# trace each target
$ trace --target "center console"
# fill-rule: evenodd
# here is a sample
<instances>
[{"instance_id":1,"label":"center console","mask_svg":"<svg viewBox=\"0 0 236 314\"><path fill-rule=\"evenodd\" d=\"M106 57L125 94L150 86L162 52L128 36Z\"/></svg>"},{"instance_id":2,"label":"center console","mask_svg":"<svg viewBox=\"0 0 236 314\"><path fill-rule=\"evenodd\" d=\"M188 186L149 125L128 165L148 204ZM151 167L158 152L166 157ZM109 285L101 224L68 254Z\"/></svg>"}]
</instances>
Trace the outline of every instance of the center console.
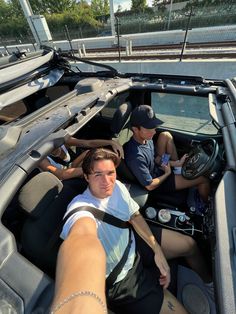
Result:
<instances>
[{"instance_id":1,"label":"center console","mask_svg":"<svg viewBox=\"0 0 236 314\"><path fill-rule=\"evenodd\" d=\"M144 209L143 214L146 221L152 224L154 224L160 227L165 228L183 233L189 235L193 237L208 238L209 234L209 220L211 217L211 212L210 208L203 214L197 213L194 207L190 207L186 209L186 211L179 210L178 208L173 208L171 207L165 208L157 206L156 208L152 207L148 207Z\"/></svg>"}]
</instances>

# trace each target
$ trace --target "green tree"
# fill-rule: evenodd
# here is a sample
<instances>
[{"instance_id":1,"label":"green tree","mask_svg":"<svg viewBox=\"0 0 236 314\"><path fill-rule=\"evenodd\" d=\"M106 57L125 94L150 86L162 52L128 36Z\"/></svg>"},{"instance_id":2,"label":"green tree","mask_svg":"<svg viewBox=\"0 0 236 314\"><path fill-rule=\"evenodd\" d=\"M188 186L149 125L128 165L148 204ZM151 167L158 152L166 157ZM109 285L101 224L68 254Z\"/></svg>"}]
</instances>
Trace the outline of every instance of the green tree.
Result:
<instances>
[{"instance_id":1,"label":"green tree","mask_svg":"<svg viewBox=\"0 0 236 314\"><path fill-rule=\"evenodd\" d=\"M108 0L92 0L91 3L91 8L94 15L95 16L101 16L108 15L109 13L109 4Z\"/></svg>"},{"instance_id":2,"label":"green tree","mask_svg":"<svg viewBox=\"0 0 236 314\"><path fill-rule=\"evenodd\" d=\"M136 12L144 12L147 7L147 5L146 0L132 0L131 9L131 11Z\"/></svg>"},{"instance_id":3,"label":"green tree","mask_svg":"<svg viewBox=\"0 0 236 314\"><path fill-rule=\"evenodd\" d=\"M23 19L24 15L24 14L20 4L18 0L11 0L7 3L9 4L10 12L12 18L15 17L22 17Z\"/></svg>"},{"instance_id":4,"label":"green tree","mask_svg":"<svg viewBox=\"0 0 236 314\"><path fill-rule=\"evenodd\" d=\"M104 15L108 15L110 10L108 9L110 8L109 4L109 0L104 0Z\"/></svg>"},{"instance_id":5,"label":"green tree","mask_svg":"<svg viewBox=\"0 0 236 314\"><path fill-rule=\"evenodd\" d=\"M0 33L3 38L12 38L23 39L21 38L25 36L22 34L27 34L27 28L28 28L26 19L25 19L19 3L12 1L5 2L4 0L0 0Z\"/></svg>"},{"instance_id":6,"label":"green tree","mask_svg":"<svg viewBox=\"0 0 236 314\"><path fill-rule=\"evenodd\" d=\"M167 11L167 9L165 3L159 3L159 0L153 0L152 7L153 7L157 8L159 13L163 13Z\"/></svg>"},{"instance_id":7,"label":"green tree","mask_svg":"<svg viewBox=\"0 0 236 314\"><path fill-rule=\"evenodd\" d=\"M53 34L64 33L65 27L66 24L70 33L76 35L71 36L78 36L76 38L81 37L85 33L89 33L96 34L97 28L101 27L101 23L100 23L95 19L92 11L90 6L86 1L82 1L77 3L73 11L68 11L63 13L45 14L46 19L48 23L49 28Z\"/></svg>"},{"instance_id":8,"label":"green tree","mask_svg":"<svg viewBox=\"0 0 236 314\"><path fill-rule=\"evenodd\" d=\"M74 8L76 4L76 0L30 0L30 4L35 15L36 14L40 14L49 13L51 14L56 13L60 13L69 11L73 11Z\"/></svg>"},{"instance_id":9,"label":"green tree","mask_svg":"<svg viewBox=\"0 0 236 314\"><path fill-rule=\"evenodd\" d=\"M9 4L7 4L4 0L0 0L0 21L4 22L4 21L10 17L10 8Z\"/></svg>"}]
</instances>

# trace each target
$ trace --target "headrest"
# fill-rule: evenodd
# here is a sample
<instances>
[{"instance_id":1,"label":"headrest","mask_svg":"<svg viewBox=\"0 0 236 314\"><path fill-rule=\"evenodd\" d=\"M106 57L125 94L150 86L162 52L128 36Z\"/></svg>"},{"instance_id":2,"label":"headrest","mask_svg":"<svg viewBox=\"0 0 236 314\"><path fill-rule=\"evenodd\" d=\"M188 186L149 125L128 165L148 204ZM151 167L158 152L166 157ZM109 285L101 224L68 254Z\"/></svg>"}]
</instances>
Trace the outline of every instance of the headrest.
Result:
<instances>
[{"instance_id":1,"label":"headrest","mask_svg":"<svg viewBox=\"0 0 236 314\"><path fill-rule=\"evenodd\" d=\"M120 105L119 106L115 112L111 123L111 129L113 136L117 136L120 132L127 121L132 111L132 107L131 103L127 101L128 102L125 102Z\"/></svg>"},{"instance_id":2,"label":"headrest","mask_svg":"<svg viewBox=\"0 0 236 314\"><path fill-rule=\"evenodd\" d=\"M117 174L120 179L123 180L134 183L137 183L138 185L138 182L136 178L133 174L129 168L126 164L125 160L121 159L120 163L116 170L117 170Z\"/></svg>"},{"instance_id":3,"label":"headrest","mask_svg":"<svg viewBox=\"0 0 236 314\"><path fill-rule=\"evenodd\" d=\"M19 193L19 204L23 210L24 210L33 218L38 218L49 206L54 200L61 191L63 187L62 183L56 176L51 173L47 172L42 172L35 176L22 187Z\"/></svg>"}]
</instances>

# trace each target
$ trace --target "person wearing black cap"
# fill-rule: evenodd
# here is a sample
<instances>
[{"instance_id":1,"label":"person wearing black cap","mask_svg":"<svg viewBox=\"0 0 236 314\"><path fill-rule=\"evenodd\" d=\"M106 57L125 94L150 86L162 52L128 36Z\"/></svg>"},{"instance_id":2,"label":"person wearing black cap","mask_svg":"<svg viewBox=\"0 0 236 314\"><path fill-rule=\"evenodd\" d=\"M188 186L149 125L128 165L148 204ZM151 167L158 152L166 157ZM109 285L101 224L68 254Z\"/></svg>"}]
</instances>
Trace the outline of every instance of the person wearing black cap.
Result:
<instances>
[{"instance_id":1,"label":"person wearing black cap","mask_svg":"<svg viewBox=\"0 0 236 314\"><path fill-rule=\"evenodd\" d=\"M157 118L151 107L147 105L140 105L134 109L131 115L130 122L133 133L132 138L124 146L125 159L128 166L139 182L143 186L149 191L154 191L157 187L161 193L172 193L174 191L196 186L203 201L207 202L210 191L210 185L208 179L202 176L192 180L185 179L181 174L177 172L183 164L187 156L186 154L179 160L177 152L172 135L168 132L161 132L158 137L155 147L152 139L156 132L156 128L164 122ZM170 157L170 161L166 164L161 164L161 156L167 153ZM171 167L175 170L172 172Z\"/></svg>"}]
</instances>

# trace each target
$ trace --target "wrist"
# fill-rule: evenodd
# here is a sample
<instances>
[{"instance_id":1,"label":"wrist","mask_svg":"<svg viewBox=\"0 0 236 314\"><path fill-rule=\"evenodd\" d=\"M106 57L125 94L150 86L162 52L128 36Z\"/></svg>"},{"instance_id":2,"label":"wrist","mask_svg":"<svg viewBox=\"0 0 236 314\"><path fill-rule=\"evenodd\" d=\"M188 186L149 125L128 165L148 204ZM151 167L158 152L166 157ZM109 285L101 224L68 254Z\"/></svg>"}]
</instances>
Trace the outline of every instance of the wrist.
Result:
<instances>
[{"instance_id":1,"label":"wrist","mask_svg":"<svg viewBox=\"0 0 236 314\"><path fill-rule=\"evenodd\" d=\"M82 177L83 175L83 171L81 167L78 167L77 170L77 175L78 177Z\"/></svg>"},{"instance_id":2,"label":"wrist","mask_svg":"<svg viewBox=\"0 0 236 314\"><path fill-rule=\"evenodd\" d=\"M164 180L169 176L171 172L165 172L163 176L163 180Z\"/></svg>"},{"instance_id":3,"label":"wrist","mask_svg":"<svg viewBox=\"0 0 236 314\"><path fill-rule=\"evenodd\" d=\"M180 160L174 160L176 161L172 161L171 164L172 167L177 167L181 166L181 164Z\"/></svg>"},{"instance_id":4,"label":"wrist","mask_svg":"<svg viewBox=\"0 0 236 314\"><path fill-rule=\"evenodd\" d=\"M152 249L155 255L159 250L160 246L157 241L155 237L153 236L152 235L152 240L153 246L152 244Z\"/></svg>"}]
</instances>

